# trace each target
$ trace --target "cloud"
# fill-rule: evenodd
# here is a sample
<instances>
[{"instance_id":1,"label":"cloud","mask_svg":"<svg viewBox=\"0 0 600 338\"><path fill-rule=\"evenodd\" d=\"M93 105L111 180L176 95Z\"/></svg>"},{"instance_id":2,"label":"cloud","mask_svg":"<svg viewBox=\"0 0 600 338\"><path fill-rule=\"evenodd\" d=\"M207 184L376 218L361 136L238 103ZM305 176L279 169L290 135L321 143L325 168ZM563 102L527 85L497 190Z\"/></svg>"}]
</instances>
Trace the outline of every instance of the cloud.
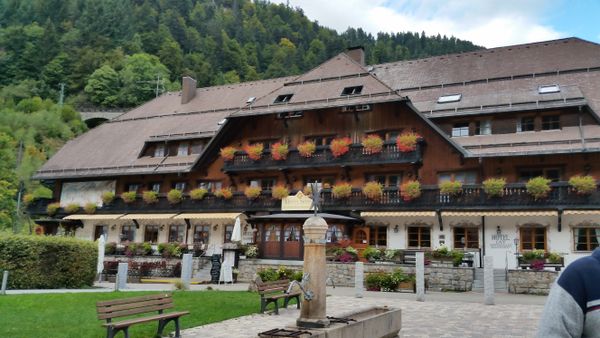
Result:
<instances>
[{"instance_id":1,"label":"cloud","mask_svg":"<svg viewBox=\"0 0 600 338\"><path fill-rule=\"evenodd\" d=\"M555 1L534 0L530 1L508 0L500 2L473 0L449 0L445 1L427 0L422 1L408 0L385 1L381 0L289 0L292 7L300 7L309 18L343 33L348 27L362 28L369 33L386 32L425 31L427 35L453 35L461 39L469 40L479 45L490 47L554 39L565 36L544 22L545 15L559 4ZM287 0L273 0L273 2L285 3Z\"/></svg>"}]
</instances>

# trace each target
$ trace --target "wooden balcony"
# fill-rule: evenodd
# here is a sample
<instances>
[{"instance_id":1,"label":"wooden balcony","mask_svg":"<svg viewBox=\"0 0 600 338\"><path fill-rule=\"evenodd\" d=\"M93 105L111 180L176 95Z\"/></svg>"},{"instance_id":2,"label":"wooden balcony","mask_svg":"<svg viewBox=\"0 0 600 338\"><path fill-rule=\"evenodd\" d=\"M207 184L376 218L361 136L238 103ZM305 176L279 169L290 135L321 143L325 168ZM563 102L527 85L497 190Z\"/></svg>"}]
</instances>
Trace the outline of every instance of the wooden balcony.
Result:
<instances>
[{"instance_id":1,"label":"wooden balcony","mask_svg":"<svg viewBox=\"0 0 600 338\"><path fill-rule=\"evenodd\" d=\"M464 186L461 194L452 196L440 193L438 186L423 186L421 196L411 201L404 201L397 188L386 188L378 201L367 199L359 189L354 189L350 197L342 199L334 199L330 189L323 189L322 194L322 210L326 212L340 212L374 210L392 210L396 211L409 210L545 210L572 209L600 209L600 190L588 195L580 195L565 182L551 184L552 189L547 198L536 200L528 194L524 184L508 184L502 197L488 197L480 185ZM170 204L164 195L159 196L158 202L151 204L147 204L139 197L133 203L126 203L118 197L109 205L97 209L96 213L167 213L190 212L226 212L281 211L281 202L272 198L270 192L264 192L255 200L248 200L242 192L236 192L231 200L224 200L209 193L203 200L198 201L192 200L186 196L179 204ZM46 208L51 201L46 199L40 199L30 204L27 209L31 215L47 215ZM64 210L60 209L57 216L65 216Z\"/></svg>"},{"instance_id":2,"label":"wooden balcony","mask_svg":"<svg viewBox=\"0 0 600 338\"><path fill-rule=\"evenodd\" d=\"M368 154L360 144L354 144L350 146L350 150L345 154L339 157L334 157L328 146L319 146L313 156L307 158L300 155L297 149L290 149L287 159L278 161L272 158L269 150L264 151L261 159L255 161L249 158L245 152L241 151L236 153L234 159L230 161L226 161L223 167L223 171L228 172L234 172L260 170L275 170L299 168L327 167L336 166L350 166L372 164L415 163L421 161L422 149L422 144L418 142L416 151L408 152L400 152L394 143L385 143L382 153L374 154Z\"/></svg>"}]
</instances>

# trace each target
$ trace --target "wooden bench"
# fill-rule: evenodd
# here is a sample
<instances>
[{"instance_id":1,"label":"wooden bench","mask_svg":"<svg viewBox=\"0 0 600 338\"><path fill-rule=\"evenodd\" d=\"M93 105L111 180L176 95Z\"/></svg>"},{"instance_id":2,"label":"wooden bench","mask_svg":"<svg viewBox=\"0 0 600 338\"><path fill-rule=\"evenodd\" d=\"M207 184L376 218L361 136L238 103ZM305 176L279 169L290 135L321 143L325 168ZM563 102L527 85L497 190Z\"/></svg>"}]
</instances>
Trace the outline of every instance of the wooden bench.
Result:
<instances>
[{"instance_id":1,"label":"wooden bench","mask_svg":"<svg viewBox=\"0 0 600 338\"><path fill-rule=\"evenodd\" d=\"M296 292L286 293L289 286L289 280L281 280L269 282L262 282L257 279L256 283L258 291L261 297L261 313L264 313L268 304L273 303L275 304L275 313L278 314L278 308L279 310L278 301L280 299L284 299L283 307L287 308L290 300L295 299L297 304L297 308L300 309L300 298L301 292Z\"/></svg>"},{"instance_id":2,"label":"wooden bench","mask_svg":"<svg viewBox=\"0 0 600 338\"><path fill-rule=\"evenodd\" d=\"M107 328L107 338L113 338L119 331L123 331L125 338L129 338L128 328L132 325L154 321L158 321L158 328L157 335L162 337L162 332L166 325L171 321L175 321L175 337L180 337L179 317L190 313L186 311L163 313L164 310L173 308L172 294L157 294L145 296L97 302L97 307L98 319L107 321L103 326ZM154 312L155 310L159 313L148 316L121 320L114 323L112 320L116 318L142 314Z\"/></svg>"}]
</instances>

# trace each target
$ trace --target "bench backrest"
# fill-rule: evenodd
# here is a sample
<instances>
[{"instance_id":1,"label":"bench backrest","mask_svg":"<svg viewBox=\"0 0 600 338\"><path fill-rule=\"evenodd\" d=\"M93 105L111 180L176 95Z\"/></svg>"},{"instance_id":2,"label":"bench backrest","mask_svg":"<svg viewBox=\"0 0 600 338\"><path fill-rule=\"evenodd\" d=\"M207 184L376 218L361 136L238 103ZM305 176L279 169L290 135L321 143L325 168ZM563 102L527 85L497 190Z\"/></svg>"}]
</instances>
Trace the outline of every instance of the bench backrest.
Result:
<instances>
[{"instance_id":1,"label":"bench backrest","mask_svg":"<svg viewBox=\"0 0 600 338\"><path fill-rule=\"evenodd\" d=\"M289 285L289 280L285 279L286 280L282 280L267 282L257 283L256 282L258 291L262 294L282 291L286 291Z\"/></svg>"},{"instance_id":2,"label":"bench backrest","mask_svg":"<svg viewBox=\"0 0 600 338\"><path fill-rule=\"evenodd\" d=\"M172 296L171 294L157 294L145 296L97 302L97 307L98 319L105 319L109 320L113 318L122 317L168 309L173 307Z\"/></svg>"}]
</instances>

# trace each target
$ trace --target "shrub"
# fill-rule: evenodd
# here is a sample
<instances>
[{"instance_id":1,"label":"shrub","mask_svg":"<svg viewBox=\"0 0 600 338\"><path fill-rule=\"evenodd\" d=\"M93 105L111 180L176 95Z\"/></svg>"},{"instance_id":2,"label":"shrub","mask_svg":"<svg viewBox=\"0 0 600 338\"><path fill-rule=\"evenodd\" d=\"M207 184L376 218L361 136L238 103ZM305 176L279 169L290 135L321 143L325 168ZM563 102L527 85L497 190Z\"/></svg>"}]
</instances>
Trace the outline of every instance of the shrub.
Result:
<instances>
[{"instance_id":1,"label":"shrub","mask_svg":"<svg viewBox=\"0 0 600 338\"><path fill-rule=\"evenodd\" d=\"M528 193L536 200L545 198L551 190L550 184L551 180L540 176L541 177L536 177L529 180L526 184L526 188Z\"/></svg>"},{"instance_id":2,"label":"shrub","mask_svg":"<svg viewBox=\"0 0 600 338\"><path fill-rule=\"evenodd\" d=\"M169 191L167 195L167 200L168 200L170 204L177 204L181 202L183 197L183 194L181 190L175 189L173 189Z\"/></svg>"},{"instance_id":3,"label":"shrub","mask_svg":"<svg viewBox=\"0 0 600 338\"><path fill-rule=\"evenodd\" d=\"M231 146L226 146L228 147L221 148L220 151L220 155L225 161L229 161L233 160L237 151L237 149Z\"/></svg>"},{"instance_id":4,"label":"shrub","mask_svg":"<svg viewBox=\"0 0 600 338\"><path fill-rule=\"evenodd\" d=\"M60 203L56 202L54 203L52 203L48 204L46 209L47 213L49 216L53 216L57 213L60 208Z\"/></svg>"},{"instance_id":5,"label":"shrub","mask_svg":"<svg viewBox=\"0 0 600 338\"><path fill-rule=\"evenodd\" d=\"M410 180L412 181L408 181L401 185L400 190L401 196L404 201L410 201L417 198L421 196L421 187L420 182L415 180Z\"/></svg>"},{"instance_id":6,"label":"shrub","mask_svg":"<svg viewBox=\"0 0 600 338\"><path fill-rule=\"evenodd\" d=\"M585 195L590 194L596 190L597 186L596 180L591 176L574 176L569 179L569 183L577 192L579 194Z\"/></svg>"},{"instance_id":7,"label":"shrub","mask_svg":"<svg viewBox=\"0 0 600 338\"><path fill-rule=\"evenodd\" d=\"M383 254L382 250L375 248L371 246L367 246L363 252L362 254L364 258L368 260L368 261L372 261L381 260Z\"/></svg>"},{"instance_id":8,"label":"shrub","mask_svg":"<svg viewBox=\"0 0 600 338\"><path fill-rule=\"evenodd\" d=\"M294 271L290 277L290 281L293 280L297 280L295 281L301 282L303 277L303 271Z\"/></svg>"},{"instance_id":9,"label":"shrub","mask_svg":"<svg viewBox=\"0 0 600 338\"><path fill-rule=\"evenodd\" d=\"M414 132L407 132L400 134L397 138L396 142L398 150L401 152L411 152L416 150L416 145L420 137L420 135Z\"/></svg>"},{"instance_id":10,"label":"shrub","mask_svg":"<svg viewBox=\"0 0 600 338\"><path fill-rule=\"evenodd\" d=\"M355 256L348 252L343 252L338 258L339 261L343 263L357 262L357 258Z\"/></svg>"},{"instance_id":11,"label":"shrub","mask_svg":"<svg viewBox=\"0 0 600 338\"><path fill-rule=\"evenodd\" d=\"M84 205L84 208L83 208L86 214L94 214L96 211L97 207L96 203L90 202L89 202Z\"/></svg>"},{"instance_id":12,"label":"shrub","mask_svg":"<svg viewBox=\"0 0 600 338\"><path fill-rule=\"evenodd\" d=\"M158 246L158 251L161 256L165 258L174 257L180 257L182 253L179 243L160 243Z\"/></svg>"},{"instance_id":13,"label":"shrub","mask_svg":"<svg viewBox=\"0 0 600 338\"><path fill-rule=\"evenodd\" d=\"M72 214L77 213L81 208L81 206L77 203L70 203L64 207L64 211L67 213Z\"/></svg>"},{"instance_id":14,"label":"shrub","mask_svg":"<svg viewBox=\"0 0 600 338\"><path fill-rule=\"evenodd\" d=\"M273 159L277 161L284 160L286 159L289 152L289 147L287 143L277 142L278 143L274 143L271 147L271 155Z\"/></svg>"},{"instance_id":15,"label":"shrub","mask_svg":"<svg viewBox=\"0 0 600 338\"><path fill-rule=\"evenodd\" d=\"M383 185L378 182L373 181L365 184L363 188L363 194L369 199L374 200L378 200L382 197L383 193Z\"/></svg>"},{"instance_id":16,"label":"shrub","mask_svg":"<svg viewBox=\"0 0 600 338\"><path fill-rule=\"evenodd\" d=\"M444 181L439 184L440 192L440 193L449 195L454 196L459 195L462 191L462 183L459 181Z\"/></svg>"},{"instance_id":17,"label":"shrub","mask_svg":"<svg viewBox=\"0 0 600 338\"><path fill-rule=\"evenodd\" d=\"M544 259L546 254L544 250L532 250L523 253L523 258L525 261L529 261L536 260L536 259L543 260Z\"/></svg>"},{"instance_id":18,"label":"shrub","mask_svg":"<svg viewBox=\"0 0 600 338\"><path fill-rule=\"evenodd\" d=\"M350 197L352 192L352 186L348 183L341 183L334 185L332 188L332 193L334 198L341 199Z\"/></svg>"},{"instance_id":19,"label":"shrub","mask_svg":"<svg viewBox=\"0 0 600 338\"><path fill-rule=\"evenodd\" d=\"M101 199L103 203L103 205L107 205L112 203L115 197L115 193L114 192L106 191L101 194Z\"/></svg>"},{"instance_id":20,"label":"shrub","mask_svg":"<svg viewBox=\"0 0 600 338\"><path fill-rule=\"evenodd\" d=\"M158 202L158 193L154 191L144 191L142 195L142 199L143 199L145 203L149 204L153 204L157 202Z\"/></svg>"},{"instance_id":21,"label":"shrub","mask_svg":"<svg viewBox=\"0 0 600 338\"><path fill-rule=\"evenodd\" d=\"M275 199L281 200L289 196L289 190L284 186L274 186L272 190L272 197Z\"/></svg>"},{"instance_id":22,"label":"shrub","mask_svg":"<svg viewBox=\"0 0 600 338\"><path fill-rule=\"evenodd\" d=\"M483 188L488 197L499 197L503 195L504 189L506 185L506 179L504 178L488 178L482 182L483 184Z\"/></svg>"},{"instance_id":23,"label":"shrub","mask_svg":"<svg viewBox=\"0 0 600 338\"><path fill-rule=\"evenodd\" d=\"M126 203L132 203L136 200L137 194L135 191L130 191L132 192L123 192L120 197Z\"/></svg>"},{"instance_id":24,"label":"shrub","mask_svg":"<svg viewBox=\"0 0 600 338\"><path fill-rule=\"evenodd\" d=\"M36 198L35 197L33 194L25 194L22 199L24 205L27 206L34 202Z\"/></svg>"},{"instance_id":25,"label":"shrub","mask_svg":"<svg viewBox=\"0 0 600 338\"><path fill-rule=\"evenodd\" d=\"M261 270L257 271L258 276L260 277L263 282L276 281L280 279L279 276L280 278L278 271L272 268L268 268Z\"/></svg>"},{"instance_id":26,"label":"shrub","mask_svg":"<svg viewBox=\"0 0 600 338\"><path fill-rule=\"evenodd\" d=\"M388 249L384 251L384 256L386 260L396 260L402 257L403 257L403 251L398 249Z\"/></svg>"},{"instance_id":27,"label":"shrub","mask_svg":"<svg viewBox=\"0 0 600 338\"><path fill-rule=\"evenodd\" d=\"M367 274L367 275L365 279L365 283L368 291L378 291L381 289L382 279L386 277L384 272L374 272Z\"/></svg>"},{"instance_id":28,"label":"shrub","mask_svg":"<svg viewBox=\"0 0 600 338\"><path fill-rule=\"evenodd\" d=\"M548 262L553 264L557 264L561 263L562 259L562 257L560 254L551 252L552 253L548 253L547 256Z\"/></svg>"},{"instance_id":29,"label":"shrub","mask_svg":"<svg viewBox=\"0 0 600 338\"><path fill-rule=\"evenodd\" d=\"M347 137L343 137L345 138L337 138L331 141L330 148L333 156L335 157L339 157L345 154L349 151L349 147L352 143L351 139Z\"/></svg>"},{"instance_id":30,"label":"shrub","mask_svg":"<svg viewBox=\"0 0 600 338\"><path fill-rule=\"evenodd\" d=\"M197 188L190 191L190 198L193 200L201 200L205 197L208 192L208 190L203 188Z\"/></svg>"},{"instance_id":31,"label":"shrub","mask_svg":"<svg viewBox=\"0 0 600 338\"><path fill-rule=\"evenodd\" d=\"M264 147L263 143L257 143L255 144L248 144L248 145L244 147L245 152L247 153L249 158L255 161L260 160Z\"/></svg>"},{"instance_id":32,"label":"shrub","mask_svg":"<svg viewBox=\"0 0 600 338\"><path fill-rule=\"evenodd\" d=\"M312 141L305 141L297 146L298 151L300 155L301 156L307 158L312 157L316 150L316 143Z\"/></svg>"},{"instance_id":33,"label":"shrub","mask_svg":"<svg viewBox=\"0 0 600 338\"><path fill-rule=\"evenodd\" d=\"M381 152L383 148L384 143L383 139L378 135L373 134L366 136L362 141L362 145L365 153L368 154L376 154Z\"/></svg>"},{"instance_id":34,"label":"shrub","mask_svg":"<svg viewBox=\"0 0 600 338\"><path fill-rule=\"evenodd\" d=\"M228 200L232 198L233 197L233 193L231 189L232 188L221 188L214 193L216 197L222 198L226 200Z\"/></svg>"},{"instance_id":35,"label":"shrub","mask_svg":"<svg viewBox=\"0 0 600 338\"><path fill-rule=\"evenodd\" d=\"M464 252L459 250L449 250L446 246L442 246L437 249L432 251L427 255L430 257L440 259L451 259L453 262L453 266L457 266L461 264L464 257Z\"/></svg>"},{"instance_id":36,"label":"shrub","mask_svg":"<svg viewBox=\"0 0 600 338\"><path fill-rule=\"evenodd\" d=\"M109 242L105 244L105 254L108 255L112 255L116 254L117 250L117 243L113 242Z\"/></svg>"},{"instance_id":37,"label":"shrub","mask_svg":"<svg viewBox=\"0 0 600 338\"><path fill-rule=\"evenodd\" d=\"M252 200L257 198L260 196L261 192L261 188L259 187L252 187L250 186L245 189L244 193L247 198Z\"/></svg>"},{"instance_id":38,"label":"shrub","mask_svg":"<svg viewBox=\"0 0 600 338\"><path fill-rule=\"evenodd\" d=\"M8 281L8 287L12 289L45 289L68 288L79 288L92 286L96 275L97 257L97 246L94 242L65 237L45 236L0 235L0 270L7 270L11 272Z\"/></svg>"},{"instance_id":39,"label":"shrub","mask_svg":"<svg viewBox=\"0 0 600 338\"><path fill-rule=\"evenodd\" d=\"M245 251L245 253L246 257L250 258L254 258L258 257L259 252L258 250L258 246L254 245L248 245Z\"/></svg>"}]
</instances>

